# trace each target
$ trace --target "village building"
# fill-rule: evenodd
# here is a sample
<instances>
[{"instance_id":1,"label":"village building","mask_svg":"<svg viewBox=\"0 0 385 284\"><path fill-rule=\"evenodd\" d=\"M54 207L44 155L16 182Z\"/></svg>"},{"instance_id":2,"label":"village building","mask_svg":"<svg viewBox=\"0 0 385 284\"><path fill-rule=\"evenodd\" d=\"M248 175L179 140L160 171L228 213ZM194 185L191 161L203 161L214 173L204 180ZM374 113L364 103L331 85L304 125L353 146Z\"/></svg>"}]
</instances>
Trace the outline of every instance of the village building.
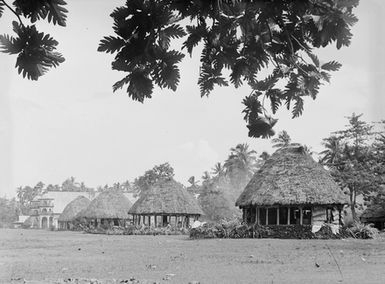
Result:
<instances>
[{"instance_id":1,"label":"village building","mask_svg":"<svg viewBox=\"0 0 385 284\"><path fill-rule=\"evenodd\" d=\"M89 199L83 196L78 196L66 206L61 214L58 219L58 228L62 230L72 230L74 227L73 221L75 220L76 215L84 209L86 209L90 203Z\"/></svg>"},{"instance_id":2,"label":"village building","mask_svg":"<svg viewBox=\"0 0 385 284\"><path fill-rule=\"evenodd\" d=\"M329 223L337 230L343 223L343 208L347 201L346 195L342 191L326 169L318 163L305 151L304 147L298 145L294 145L277 150L271 157L267 159L262 167L253 177L235 203L243 212L243 219L247 224L270 225L282 226L285 225L294 225L311 226L313 232L318 231L324 223Z\"/></svg>"},{"instance_id":3,"label":"village building","mask_svg":"<svg viewBox=\"0 0 385 284\"><path fill-rule=\"evenodd\" d=\"M76 191L49 191L39 195L32 200L30 207L30 217L24 223L24 227L34 228L41 229L58 229L58 220L65 207L74 199L79 196L83 196L88 198L92 197L92 192Z\"/></svg>"},{"instance_id":4,"label":"village building","mask_svg":"<svg viewBox=\"0 0 385 284\"><path fill-rule=\"evenodd\" d=\"M49 191L35 197L31 203L30 210L30 215L23 224L23 227L27 228L46 229L50 228L55 229L59 228L59 217L62 213L64 209L68 204L79 196L82 196L90 200L95 198L101 193L90 191ZM135 198L133 193L129 192L126 192L122 194L131 201L131 203L136 201L137 198Z\"/></svg>"},{"instance_id":5,"label":"village building","mask_svg":"<svg viewBox=\"0 0 385 284\"><path fill-rule=\"evenodd\" d=\"M166 182L160 183L154 186L142 195L134 204L128 212L133 215L133 222L135 225L158 226L163 226L172 225L176 227L186 228L189 227L192 222L198 219L203 213L196 200L180 183L172 180Z\"/></svg>"},{"instance_id":6,"label":"village building","mask_svg":"<svg viewBox=\"0 0 385 284\"><path fill-rule=\"evenodd\" d=\"M385 205L375 204L376 205L371 205L366 208L360 217L361 222L368 224L373 224L376 229L383 230L385 229Z\"/></svg>"},{"instance_id":7,"label":"village building","mask_svg":"<svg viewBox=\"0 0 385 284\"><path fill-rule=\"evenodd\" d=\"M104 227L119 226L124 226L126 222L131 218L128 212L132 205L131 201L121 192L116 190L109 190L101 193L94 199L89 204L86 209L82 210L76 215L76 219L84 219L89 224L91 224L95 227L106 226Z\"/></svg>"}]
</instances>

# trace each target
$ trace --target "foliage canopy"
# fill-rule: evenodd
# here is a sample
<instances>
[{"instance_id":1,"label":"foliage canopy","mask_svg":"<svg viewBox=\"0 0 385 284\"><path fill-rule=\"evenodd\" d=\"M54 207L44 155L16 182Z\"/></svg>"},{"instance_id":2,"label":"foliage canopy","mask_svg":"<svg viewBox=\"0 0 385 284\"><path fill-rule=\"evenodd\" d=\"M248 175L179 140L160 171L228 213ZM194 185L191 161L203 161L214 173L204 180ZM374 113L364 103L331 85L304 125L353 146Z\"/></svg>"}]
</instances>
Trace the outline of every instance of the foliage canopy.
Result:
<instances>
[{"instance_id":1,"label":"foliage canopy","mask_svg":"<svg viewBox=\"0 0 385 284\"><path fill-rule=\"evenodd\" d=\"M358 115L354 113L348 118L349 123L344 130L334 132L330 137L324 139L324 144L325 150L320 153L321 157L320 162L325 165L330 169L333 176L343 188L348 190L353 217L356 218L355 208L357 207L356 199L358 195L363 195L366 200L374 199L377 197L381 187L385 183L383 155L383 142L380 141L384 134L383 130L379 132L374 132L374 125L361 120L362 114Z\"/></svg>"},{"instance_id":2,"label":"foliage canopy","mask_svg":"<svg viewBox=\"0 0 385 284\"><path fill-rule=\"evenodd\" d=\"M323 62L314 54L314 48L325 47L334 43L338 49L349 45L352 35L349 28L358 20L351 10L358 5L359 0L286 0L282 1L266 0L253 1L227 0L127 0L124 6L118 7L110 14L114 21L113 28L114 35L105 36L100 42L98 51L115 54L112 64L112 69L124 72L125 76L113 85L114 91L125 87L128 94L132 99L141 102L152 97L155 86L176 91L180 80L180 72L179 65L187 53L190 57L199 44L203 47L200 59L200 74L198 80L201 96L208 96L215 86L225 86L232 85L237 88L246 83L251 87L251 93L244 98L244 116L251 137L269 137L275 134L272 128L278 120L271 117L283 104L292 112L293 118L302 115L305 97L316 98L321 84L330 80L330 72L338 70L341 66L337 61ZM3 51L12 54L18 54L17 63L18 71L29 79L36 80L50 68L58 66L65 59L55 51L57 42L49 36L37 31L34 25L25 27L20 17L28 18L33 23L38 20L45 19L54 24L65 26L67 10L63 7L67 4L62 0L17 0L13 2L15 9L6 4L5 0L0 0L0 17L5 6L15 13L20 22L13 22L16 38L5 35L0 36L0 43ZM176 50L173 43L179 39L183 40L182 50ZM271 111L270 115L265 106L264 101L270 104Z\"/></svg>"}]
</instances>

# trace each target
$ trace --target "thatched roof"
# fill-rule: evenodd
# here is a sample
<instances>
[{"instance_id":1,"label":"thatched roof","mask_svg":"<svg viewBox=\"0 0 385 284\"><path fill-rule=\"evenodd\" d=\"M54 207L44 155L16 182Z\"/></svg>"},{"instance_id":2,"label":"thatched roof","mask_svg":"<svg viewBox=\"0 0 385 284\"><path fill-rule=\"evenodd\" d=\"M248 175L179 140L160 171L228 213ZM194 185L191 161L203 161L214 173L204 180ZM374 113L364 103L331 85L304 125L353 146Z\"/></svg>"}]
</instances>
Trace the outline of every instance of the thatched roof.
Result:
<instances>
[{"instance_id":1,"label":"thatched roof","mask_svg":"<svg viewBox=\"0 0 385 284\"><path fill-rule=\"evenodd\" d=\"M181 184L174 181L168 181L170 182L163 183L153 187L146 193L141 196L134 204L129 211L130 214L178 214L201 215L203 213L196 200Z\"/></svg>"},{"instance_id":2,"label":"thatched roof","mask_svg":"<svg viewBox=\"0 0 385 284\"><path fill-rule=\"evenodd\" d=\"M295 145L279 149L268 159L257 173L253 177L237 200L236 205L241 207L253 205L265 206L278 205L290 205L311 204L315 205L338 204L343 204L347 203L347 198L333 179L327 170L313 160L311 156L305 152L303 147Z\"/></svg>"},{"instance_id":3,"label":"thatched roof","mask_svg":"<svg viewBox=\"0 0 385 284\"><path fill-rule=\"evenodd\" d=\"M361 214L360 218L366 220L381 219L385 219L385 204L382 206L378 204L374 205L370 205L367 209L363 210L365 211Z\"/></svg>"},{"instance_id":4,"label":"thatched roof","mask_svg":"<svg viewBox=\"0 0 385 284\"><path fill-rule=\"evenodd\" d=\"M58 221L61 222L68 222L72 221L79 212L84 209L87 208L90 203L89 199L83 196L78 196L78 197L71 201L64 209L61 215L59 216Z\"/></svg>"},{"instance_id":5,"label":"thatched roof","mask_svg":"<svg viewBox=\"0 0 385 284\"><path fill-rule=\"evenodd\" d=\"M109 190L101 193L94 199L93 199L89 205L85 210L81 210L76 216L76 218L80 218L99 219L129 219L128 211L132 205L128 199L122 192L118 191Z\"/></svg>"}]
</instances>

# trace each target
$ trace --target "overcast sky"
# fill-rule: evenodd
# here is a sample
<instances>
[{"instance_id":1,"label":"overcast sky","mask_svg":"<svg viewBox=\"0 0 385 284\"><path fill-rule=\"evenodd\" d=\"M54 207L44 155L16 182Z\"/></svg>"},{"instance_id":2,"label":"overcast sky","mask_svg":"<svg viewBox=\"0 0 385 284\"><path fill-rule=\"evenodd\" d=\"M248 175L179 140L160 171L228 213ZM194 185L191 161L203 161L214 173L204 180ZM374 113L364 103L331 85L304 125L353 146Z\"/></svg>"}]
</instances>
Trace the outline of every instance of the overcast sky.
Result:
<instances>
[{"instance_id":1,"label":"overcast sky","mask_svg":"<svg viewBox=\"0 0 385 284\"><path fill-rule=\"evenodd\" d=\"M112 94L112 84L125 74L110 69L113 56L97 52L98 41L104 36L112 34L112 20L109 15L113 9L125 1L69 0L67 27L52 27L44 23L39 23L39 29L53 35L60 43L58 48L67 60L57 69L52 70L36 82L23 79L14 68L16 57L0 53L0 196L14 196L16 187L22 185L35 185L39 180L45 183L59 184L71 175L93 187L120 181L132 180L157 164L168 162L174 167L177 180L185 184L190 176L200 177L205 170L210 170L216 162L225 160L231 147L239 143L247 143L260 154L264 150L272 152L270 140L248 138L246 125L241 112L243 108L241 101L251 91L247 86L237 89L231 87L217 88L209 98L200 98L198 85L199 55L192 59L187 57L181 66L182 76L177 92L156 89L152 98L143 104L132 101L122 90ZM377 121L385 118L385 86L384 29L383 20L385 4L383 0L363 0L355 12L359 19L353 30L352 46L337 51L335 47L317 51L322 61L337 60L344 65L339 72L333 74L331 84L322 86L317 100L306 99L303 117L292 120L290 114L284 107L277 115L279 121L275 131L287 130L294 142L306 144L316 151L322 151L321 141L333 131L343 128L347 121L345 117L354 113L363 113L366 121ZM4 15L0 20L0 33L9 32L13 15Z\"/></svg>"}]
</instances>

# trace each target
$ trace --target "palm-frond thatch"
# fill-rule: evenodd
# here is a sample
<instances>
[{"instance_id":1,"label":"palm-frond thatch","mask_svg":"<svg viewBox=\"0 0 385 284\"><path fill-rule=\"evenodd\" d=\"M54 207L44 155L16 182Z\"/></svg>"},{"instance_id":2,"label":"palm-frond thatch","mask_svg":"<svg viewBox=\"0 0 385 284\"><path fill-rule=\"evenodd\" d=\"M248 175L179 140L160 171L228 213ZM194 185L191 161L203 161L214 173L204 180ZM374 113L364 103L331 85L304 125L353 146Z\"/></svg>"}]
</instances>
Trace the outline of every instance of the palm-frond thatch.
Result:
<instances>
[{"instance_id":1,"label":"palm-frond thatch","mask_svg":"<svg viewBox=\"0 0 385 284\"><path fill-rule=\"evenodd\" d=\"M78 196L66 206L61 214L58 219L59 222L68 222L73 221L78 213L82 210L86 208L87 208L90 203L89 199L83 196Z\"/></svg>"},{"instance_id":2,"label":"palm-frond thatch","mask_svg":"<svg viewBox=\"0 0 385 284\"><path fill-rule=\"evenodd\" d=\"M196 199L180 184L174 181L170 181L165 183L159 184L150 189L147 193L143 194L134 204L129 211L130 214L153 215L157 214L172 215L176 214L185 215L203 215L202 211L198 204Z\"/></svg>"},{"instance_id":3,"label":"palm-frond thatch","mask_svg":"<svg viewBox=\"0 0 385 284\"><path fill-rule=\"evenodd\" d=\"M278 150L267 160L259 171L255 174L238 199L236 205L241 207L252 206L291 205L306 204L318 205L325 204L343 204L347 203L347 199L337 184L333 179L327 170L313 160L311 156L305 152L303 146L290 146Z\"/></svg>"},{"instance_id":4,"label":"palm-frond thatch","mask_svg":"<svg viewBox=\"0 0 385 284\"><path fill-rule=\"evenodd\" d=\"M128 211L132 205L128 198L120 191L109 190L101 193L92 201L86 209L79 212L76 216L76 218L99 219L129 219Z\"/></svg>"}]
</instances>

